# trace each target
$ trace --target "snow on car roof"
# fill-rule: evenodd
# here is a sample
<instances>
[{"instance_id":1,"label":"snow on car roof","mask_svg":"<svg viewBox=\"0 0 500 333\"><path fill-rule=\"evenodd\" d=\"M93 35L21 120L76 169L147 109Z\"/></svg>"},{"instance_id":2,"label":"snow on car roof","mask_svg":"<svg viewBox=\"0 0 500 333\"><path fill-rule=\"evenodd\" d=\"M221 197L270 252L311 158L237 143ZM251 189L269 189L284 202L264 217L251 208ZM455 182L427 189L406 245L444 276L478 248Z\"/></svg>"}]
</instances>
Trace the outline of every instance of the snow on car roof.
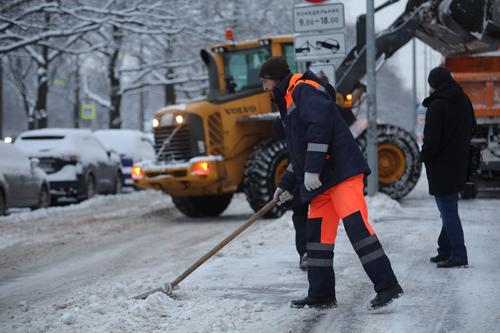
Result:
<instances>
[{"instance_id":1,"label":"snow on car roof","mask_svg":"<svg viewBox=\"0 0 500 333\"><path fill-rule=\"evenodd\" d=\"M77 135L92 134L91 130L85 129L48 128L46 129L31 130L21 133L16 140L14 144L26 154L32 157L40 157L49 156L53 157L74 154L82 151L85 147L79 147L71 138Z\"/></svg>"},{"instance_id":2,"label":"snow on car roof","mask_svg":"<svg viewBox=\"0 0 500 333\"><path fill-rule=\"evenodd\" d=\"M32 130L21 133L22 134L18 137L26 137L47 136L63 136L70 135L78 133L90 133L92 132L88 129L56 128L47 128L43 129L40 129Z\"/></svg>"},{"instance_id":3,"label":"snow on car roof","mask_svg":"<svg viewBox=\"0 0 500 333\"><path fill-rule=\"evenodd\" d=\"M137 157L141 156L141 147L140 143L141 139L147 139L152 145L152 141L148 135L138 130L124 129L109 129L105 130L98 130L93 132L107 149L113 149L119 153L126 155L130 157ZM153 153L153 147L151 144L151 150Z\"/></svg>"}]
</instances>

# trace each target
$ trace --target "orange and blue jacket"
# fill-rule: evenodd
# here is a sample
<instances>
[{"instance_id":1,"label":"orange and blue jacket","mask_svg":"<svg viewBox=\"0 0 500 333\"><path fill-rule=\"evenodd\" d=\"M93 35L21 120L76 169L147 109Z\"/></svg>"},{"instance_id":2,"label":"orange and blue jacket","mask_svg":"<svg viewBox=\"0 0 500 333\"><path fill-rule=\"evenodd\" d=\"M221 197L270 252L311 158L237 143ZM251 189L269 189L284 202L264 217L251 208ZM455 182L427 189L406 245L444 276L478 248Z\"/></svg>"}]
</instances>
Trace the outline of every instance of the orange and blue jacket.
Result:
<instances>
[{"instance_id":1,"label":"orange and blue jacket","mask_svg":"<svg viewBox=\"0 0 500 333\"><path fill-rule=\"evenodd\" d=\"M291 74L281 81L273 90L274 99L278 105L285 132L290 161L287 169L278 186L292 193L298 190L302 202L307 202L322 192L346 179L358 174L369 174L370 170L354 138L342 117L334 99L330 97L318 77L309 71L303 74ZM304 172L319 173L322 186L314 191L306 191L304 184Z\"/></svg>"}]
</instances>

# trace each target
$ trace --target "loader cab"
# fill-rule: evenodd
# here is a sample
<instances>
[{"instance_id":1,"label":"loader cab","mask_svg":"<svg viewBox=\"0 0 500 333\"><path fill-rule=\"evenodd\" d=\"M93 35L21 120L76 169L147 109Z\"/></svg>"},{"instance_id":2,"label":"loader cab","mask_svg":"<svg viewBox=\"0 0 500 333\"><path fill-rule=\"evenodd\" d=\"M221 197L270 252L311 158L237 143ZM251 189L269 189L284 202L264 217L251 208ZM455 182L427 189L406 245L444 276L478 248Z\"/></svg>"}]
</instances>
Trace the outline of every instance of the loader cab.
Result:
<instances>
[{"instance_id":1,"label":"loader cab","mask_svg":"<svg viewBox=\"0 0 500 333\"><path fill-rule=\"evenodd\" d=\"M225 101L262 92L262 84L258 74L261 66L266 60L273 56L283 56L287 61L292 72L296 72L296 65L293 45L293 41L291 37L283 37L279 38L263 39L220 45L216 46L211 49L211 54L202 52L202 57L208 68L211 94L209 93L209 100L217 100L221 98ZM213 62L207 61L210 56L213 56Z\"/></svg>"}]
</instances>

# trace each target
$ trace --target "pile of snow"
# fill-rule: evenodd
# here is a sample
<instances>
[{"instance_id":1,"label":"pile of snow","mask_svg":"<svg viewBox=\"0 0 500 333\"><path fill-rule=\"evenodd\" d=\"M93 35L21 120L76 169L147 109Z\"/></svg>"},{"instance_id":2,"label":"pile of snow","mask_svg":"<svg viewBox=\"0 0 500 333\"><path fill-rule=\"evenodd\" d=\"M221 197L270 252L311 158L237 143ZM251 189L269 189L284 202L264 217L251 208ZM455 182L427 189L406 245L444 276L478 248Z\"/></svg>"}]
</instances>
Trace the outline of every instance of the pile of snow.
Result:
<instances>
[{"instance_id":1,"label":"pile of snow","mask_svg":"<svg viewBox=\"0 0 500 333\"><path fill-rule=\"evenodd\" d=\"M0 234L0 250L22 242L27 242L31 243L42 242L58 237L58 234L50 234L40 233L35 237L31 234L25 232L23 226L28 226L38 225L41 230L50 225L62 225L70 223L76 223L84 216L88 219L100 220L101 219L117 219L130 216L139 215L146 211L152 211L158 207L173 207L170 198L159 191L148 190L114 195L99 195L79 203L73 203L66 206L57 206L46 208L42 208L31 211L28 209L9 209L10 216L0 216L0 225L5 228ZM61 228L60 233L69 232L73 232ZM87 228L93 228L90 224Z\"/></svg>"},{"instance_id":2,"label":"pile of snow","mask_svg":"<svg viewBox=\"0 0 500 333\"><path fill-rule=\"evenodd\" d=\"M389 215L394 215L400 213L402 213L402 209L399 203L383 193L377 192L373 197L367 196L366 195L366 199L368 207L368 213L370 222L377 222L381 220L384 216Z\"/></svg>"}]
</instances>

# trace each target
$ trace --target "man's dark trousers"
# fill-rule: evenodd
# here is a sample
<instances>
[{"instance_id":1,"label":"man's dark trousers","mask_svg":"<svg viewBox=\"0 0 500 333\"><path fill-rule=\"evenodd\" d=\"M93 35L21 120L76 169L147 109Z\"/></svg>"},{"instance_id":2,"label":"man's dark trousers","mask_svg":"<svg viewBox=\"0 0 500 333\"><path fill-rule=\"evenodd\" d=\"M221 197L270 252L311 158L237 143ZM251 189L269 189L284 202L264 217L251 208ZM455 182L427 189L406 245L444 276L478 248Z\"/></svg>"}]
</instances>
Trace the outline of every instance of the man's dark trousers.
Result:
<instances>
[{"instance_id":1,"label":"man's dark trousers","mask_svg":"<svg viewBox=\"0 0 500 333\"><path fill-rule=\"evenodd\" d=\"M464 235L463 230L458 212L458 193L455 193L447 195L436 195L435 200L441 216L442 222L442 228L438 240L438 253L451 259L467 260L467 253L464 241Z\"/></svg>"}]
</instances>

